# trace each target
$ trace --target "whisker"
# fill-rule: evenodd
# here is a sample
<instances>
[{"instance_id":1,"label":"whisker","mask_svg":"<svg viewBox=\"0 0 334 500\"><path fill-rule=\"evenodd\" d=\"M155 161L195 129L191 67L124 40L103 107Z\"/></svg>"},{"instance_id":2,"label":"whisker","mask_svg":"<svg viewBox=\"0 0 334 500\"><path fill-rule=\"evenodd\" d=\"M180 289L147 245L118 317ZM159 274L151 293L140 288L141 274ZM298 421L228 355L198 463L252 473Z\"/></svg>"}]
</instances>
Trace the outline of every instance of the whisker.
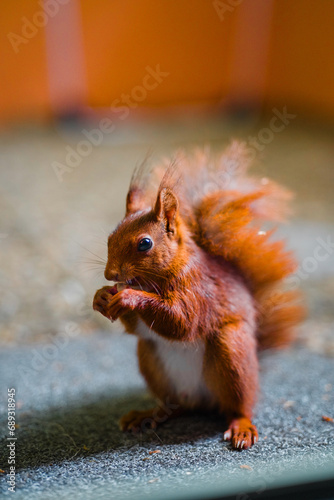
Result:
<instances>
[{"instance_id":1,"label":"whisker","mask_svg":"<svg viewBox=\"0 0 334 500\"><path fill-rule=\"evenodd\" d=\"M155 282L146 277L146 279L144 278L141 279L145 280L143 281L152 287L159 296L161 294L161 290Z\"/></svg>"},{"instance_id":2,"label":"whisker","mask_svg":"<svg viewBox=\"0 0 334 500\"><path fill-rule=\"evenodd\" d=\"M81 271L85 273L89 274L88 273L96 272L96 269L84 269ZM104 275L103 274L103 273L100 269L96 274L94 273L94 275L96 278Z\"/></svg>"},{"instance_id":3,"label":"whisker","mask_svg":"<svg viewBox=\"0 0 334 500\"><path fill-rule=\"evenodd\" d=\"M137 278L134 278L135 280L138 284L141 290L143 291L143 289L140 283Z\"/></svg>"},{"instance_id":4,"label":"whisker","mask_svg":"<svg viewBox=\"0 0 334 500\"><path fill-rule=\"evenodd\" d=\"M95 269L101 271L102 274L103 270L102 268L101 270L101 266L91 265L88 264L88 266L86 266L86 269Z\"/></svg>"},{"instance_id":5,"label":"whisker","mask_svg":"<svg viewBox=\"0 0 334 500\"><path fill-rule=\"evenodd\" d=\"M86 259L84 260L80 260L77 262L82 263L94 264L101 265L105 266L105 261L94 259Z\"/></svg>"},{"instance_id":6,"label":"whisker","mask_svg":"<svg viewBox=\"0 0 334 500\"><path fill-rule=\"evenodd\" d=\"M141 277L141 278L144 282L145 285L149 287L150 285L149 280L144 278L145 277Z\"/></svg>"},{"instance_id":7,"label":"whisker","mask_svg":"<svg viewBox=\"0 0 334 500\"><path fill-rule=\"evenodd\" d=\"M88 269L92 269L100 271L102 273L104 273L104 267L100 265L93 264L87 263L77 263L77 266L79 270Z\"/></svg>"},{"instance_id":8,"label":"whisker","mask_svg":"<svg viewBox=\"0 0 334 500\"><path fill-rule=\"evenodd\" d=\"M160 287L158 287L158 286L153 280L149 280L149 282L152 286L158 295L162 292L161 291Z\"/></svg>"},{"instance_id":9,"label":"whisker","mask_svg":"<svg viewBox=\"0 0 334 500\"><path fill-rule=\"evenodd\" d=\"M106 241L101 240L101 238L99 237L94 237L94 241L95 243L100 245L104 247L105 250L107 246Z\"/></svg>"},{"instance_id":10,"label":"whisker","mask_svg":"<svg viewBox=\"0 0 334 500\"><path fill-rule=\"evenodd\" d=\"M150 275L154 277L160 278L165 280L169 279L167 278L161 274L157 272L149 271L147 269L139 267L135 268L140 272L146 275Z\"/></svg>"},{"instance_id":11,"label":"whisker","mask_svg":"<svg viewBox=\"0 0 334 500\"><path fill-rule=\"evenodd\" d=\"M80 244L81 243L76 242L77 244L85 250L92 254L92 255L96 257L100 260L103 261L103 258L100 256L96 254L87 248ZM105 260L104 262L106 262Z\"/></svg>"}]
</instances>

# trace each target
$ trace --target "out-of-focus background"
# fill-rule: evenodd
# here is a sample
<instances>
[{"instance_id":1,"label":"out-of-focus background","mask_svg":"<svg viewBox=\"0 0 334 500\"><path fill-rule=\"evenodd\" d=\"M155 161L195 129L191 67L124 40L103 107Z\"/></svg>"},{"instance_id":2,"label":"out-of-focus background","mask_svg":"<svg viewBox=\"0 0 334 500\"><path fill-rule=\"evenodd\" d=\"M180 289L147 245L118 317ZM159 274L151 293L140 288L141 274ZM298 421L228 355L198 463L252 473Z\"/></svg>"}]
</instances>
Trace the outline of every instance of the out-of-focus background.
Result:
<instances>
[{"instance_id":1,"label":"out-of-focus background","mask_svg":"<svg viewBox=\"0 0 334 500\"><path fill-rule=\"evenodd\" d=\"M264 490L303 468L309 481L311 476L305 457L317 471L333 462L334 260L334 2L330 0L15 0L0 3L0 273L1 367L0 411L7 419L7 387L14 387L17 394L17 498L142 498L160 498L163 484L167 485L166 496L181 493L198 497L200 488L210 489L220 481L220 492L257 487ZM91 309L95 291L107 283L103 277L107 236L124 215L126 193L133 168L151 151L151 162L162 161L181 149L187 152L203 146L218 154L234 139L244 140L254 156L254 174L281 182L296 193L293 219L278 231L299 259L299 268L289 285L302 287L309 314L298 332L298 345L286 353L270 355L261 365L262 394L254 416L260 432L260 442L246 453L236 454L221 439L221 420L181 419L148 436L123 436L116 423L123 412L152 406L136 367L136 338L121 334L121 324L110 322ZM0 465L7 472L7 423L3 420ZM158 448L161 454L148 454ZM107 488L105 495L97 490Z\"/></svg>"},{"instance_id":2,"label":"out-of-focus background","mask_svg":"<svg viewBox=\"0 0 334 500\"><path fill-rule=\"evenodd\" d=\"M256 0L196 0L179 2L143 0L137 1L20 0L1 4L0 153L0 229L1 275L0 299L2 323L1 343L26 342L58 333L69 320L78 322L82 333L109 326L104 319L91 311L91 300L95 290L104 284L102 266L90 261L106 257L106 236L123 215L126 190L133 167L152 149L154 162L171 155L179 148L186 150L209 145L213 151L221 151L233 137L243 139L256 154L254 171L284 183L296 192L295 212L298 223L287 227L285 233L296 247L303 268L297 279L307 291L313 315L321 314L323 327L315 319L317 335L311 335L310 342L319 347L320 330L328 351L326 314L331 314L333 256L329 247L323 260L314 256L320 238L326 239L332 233L334 158L333 124L334 120L334 3L330 0ZM313 288L320 278L322 286L315 293Z\"/></svg>"}]
</instances>

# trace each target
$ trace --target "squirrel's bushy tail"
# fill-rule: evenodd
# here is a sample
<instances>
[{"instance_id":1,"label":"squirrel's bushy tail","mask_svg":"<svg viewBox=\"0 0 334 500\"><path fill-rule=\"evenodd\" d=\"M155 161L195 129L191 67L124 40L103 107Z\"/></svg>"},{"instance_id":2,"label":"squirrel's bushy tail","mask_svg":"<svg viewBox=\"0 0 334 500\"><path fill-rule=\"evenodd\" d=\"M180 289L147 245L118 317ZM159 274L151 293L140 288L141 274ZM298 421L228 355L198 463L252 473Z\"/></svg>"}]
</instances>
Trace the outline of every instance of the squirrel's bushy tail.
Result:
<instances>
[{"instance_id":1,"label":"squirrel's bushy tail","mask_svg":"<svg viewBox=\"0 0 334 500\"><path fill-rule=\"evenodd\" d=\"M295 326L300 322L304 314L298 291L284 290L284 279L296 270L297 265L291 252L285 250L285 242L281 240L273 241L272 236L274 229L262 230L262 223L270 221L283 221L289 212L287 203L291 197L291 193L275 183L266 179L258 180L245 176L249 162L246 148L238 143L233 143L218 163L216 190L212 185L207 194L203 193L201 200L196 204L194 213L196 222L195 227L196 238L199 245L212 254L222 257L237 268L248 284L258 306L258 341L259 349L283 346L292 340ZM223 178L225 185L220 185Z\"/></svg>"}]
</instances>

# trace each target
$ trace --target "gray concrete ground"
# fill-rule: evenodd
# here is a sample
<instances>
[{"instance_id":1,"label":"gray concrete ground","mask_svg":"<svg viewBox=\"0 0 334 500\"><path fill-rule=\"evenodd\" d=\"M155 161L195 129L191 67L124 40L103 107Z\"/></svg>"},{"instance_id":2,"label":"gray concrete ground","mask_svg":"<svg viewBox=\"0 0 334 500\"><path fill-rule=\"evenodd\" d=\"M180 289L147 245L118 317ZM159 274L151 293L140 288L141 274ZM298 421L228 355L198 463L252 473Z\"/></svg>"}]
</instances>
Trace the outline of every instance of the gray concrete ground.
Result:
<instances>
[{"instance_id":1,"label":"gray concrete ground","mask_svg":"<svg viewBox=\"0 0 334 500\"><path fill-rule=\"evenodd\" d=\"M121 433L116 422L122 414L134 408L143 409L153 404L137 371L135 352L136 341L133 337L101 332L90 338L68 338L57 348L52 344L37 344L29 349L23 347L6 350L0 357L3 374L2 388L15 387L18 401L16 440L17 469L16 486L19 498L48 499L56 490L58 498L81 498L81 494L91 498L136 498L142 495L156 495L168 483L171 499L188 490L199 479L202 487L212 485L213 478L220 479L222 490L241 474L244 490L251 485L269 484L277 475L283 479L286 473L295 470L300 472L311 464L320 472L331 463L334 469L334 423L322 421L322 416L333 415L334 359L311 353L304 348L264 356L261 363L262 392L257 408L255 421L260 432L260 441L249 451L233 452L229 444L222 442L223 422L216 416L195 415L172 421L152 432L136 435ZM6 403L3 390L1 396L1 463L5 464L8 458L6 419ZM6 497L6 483L3 477L2 490ZM161 452L149 455L157 449Z\"/></svg>"},{"instance_id":2,"label":"gray concrete ground","mask_svg":"<svg viewBox=\"0 0 334 500\"><path fill-rule=\"evenodd\" d=\"M77 130L22 130L0 134L0 288L1 342L0 367L1 452L0 477L2 496L9 496L6 480L8 469L7 388L14 387L17 395L16 436L16 498L28 499L69 498L197 498L205 491L231 491L268 488L277 481L281 483L292 475L328 474L328 468L334 469L334 424L322 420L322 416L334 417L334 252L329 248L319 261L313 255L320 241L334 240L333 219L333 140L327 129L293 124L275 137L262 153L265 162L256 166L256 172L283 182L297 192L296 217L292 223L280 230L299 258L301 274L297 275L311 313L300 330L298 345L290 351L265 355L261 363L262 391L255 418L260 434L260 442L249 451L234 453L222 439L223 424L217 417L196 415L168 423L155 432L137 436L121 434L117 425L118 418L127 410L146 408L153 403L137 370L134 338L120 333L120 325L111 323L91 310L92 297L96 289L104 285L103 266L88 262L92 252L105 259L106 235L123 215L125 193L133 167L153 143L157 159L181 146L190 150L194 145L209 143L213 149L220 149L233 136L246 138L257 133L266 123L231 124L219 123L192 123L179 127L168 125L162 127L120 130L110 141L97 148L59 182L52 167L52 161L63 161L67 146L75 147L82 138ZM148 454L157 449L162 453Z\"/></svg>"}]
</instances>

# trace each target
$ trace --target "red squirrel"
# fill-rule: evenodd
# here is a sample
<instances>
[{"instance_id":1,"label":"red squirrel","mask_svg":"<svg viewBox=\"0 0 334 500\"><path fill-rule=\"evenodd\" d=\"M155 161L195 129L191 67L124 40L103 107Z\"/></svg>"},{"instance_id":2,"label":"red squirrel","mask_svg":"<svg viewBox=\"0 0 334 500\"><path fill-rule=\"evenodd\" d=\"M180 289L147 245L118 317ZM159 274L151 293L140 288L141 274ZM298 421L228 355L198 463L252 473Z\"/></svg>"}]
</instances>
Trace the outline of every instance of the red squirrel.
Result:
<instances>
[{"instance_id":1,"label":"red squirrel","mask_svg":"<svg viewBox=\"0 0 334 500\"><path fill-rule=\"evenodd\" d=\"M162 421L192 410L218 411L222 416L223 439L231 441L233 449L247 449L258 441L258 432L252 421L252 412L258 391L258 352L264 349L283 346L291 341L295 325L303 318L303 311L298 302L298 292L284 290L284 279L295 270L296 265L292 255L284 249L284 242L270 240L273 230L261 231L260 222L282 221L287 213L287 202L291 196L287 190L267 179L256 179L247 175L247 168L251 162L245 145L234 141L220 157L214 158L207 152L198 152L188 157L180 153L166 169L158 167L150 171L142 164L134 173L127 196L125 217L108 238L108 258L105 270L106 279L117 283L113 286L105 286L96 292L92 307L111 320L120 318L127 332L137 335L139 368L154 396L164 405L167 400L174 409L162 417L157 408L146 411L132 411L121 418L121 430L137 430L148 423L153 427ZM158 179L157 189L153 179Z\"/></svg>"}]
</instances>

